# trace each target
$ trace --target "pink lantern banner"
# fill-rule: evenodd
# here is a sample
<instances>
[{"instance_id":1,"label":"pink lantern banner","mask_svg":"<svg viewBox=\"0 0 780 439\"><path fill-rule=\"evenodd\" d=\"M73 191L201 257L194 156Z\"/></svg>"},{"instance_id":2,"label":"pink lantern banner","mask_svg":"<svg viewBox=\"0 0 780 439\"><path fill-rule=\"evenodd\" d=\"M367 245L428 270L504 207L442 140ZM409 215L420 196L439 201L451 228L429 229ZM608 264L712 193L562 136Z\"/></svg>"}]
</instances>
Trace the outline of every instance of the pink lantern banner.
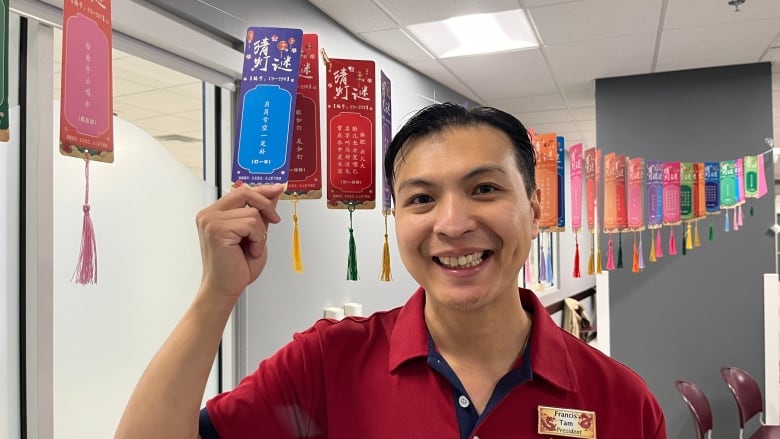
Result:
<instances>
[{"instance_id":1,"label":"pink lantern banner","mask_svg":"<svg viewBox=\"0 0 780 439\"><path fill-rule=\"evenodd\" d=\"M615 179L616 191L616 224L619 229L623 229L628 226L626 192L626 155L618 155L616 161L616 175Z\"/></svg>"},{"instance_id":2,"label":"pink lantern banner","mask_svg":"<svg viewBox=\"0 0 780 439\"><path fill-rule=\"evenodd\" d=\"M575 232L579 231L582 225L582 207L583 185L583 165L582 144L578 143L569 148L570 161L571 199L571 207L572 227Z\"/></svg>"},{"instance_id":3,"label":"pink lantern banner","mask_svg":"<svg viewBox=\"0 0 780 439\"><path fill-rule=\"evenodd\" d=\"M628 228L636 231L644 229L644 211L643 207L644 203L643 191L644 185L644 172L645 168L643 158L637 157L629 160L628 165L628 202L627 204Z\"/></svg>"},{"instance_id":4,"label":"pink lantern banner","mask_svg":"<svg viewBox=\"0 0 780 439\"><path fill-rule=\"evenodd\" d=\"M666 162L663 166L663 225L675 225L681 222L680 208L681 204L681 190L680 186L681 178L681 166L680 162Z\"/></svg>"},{"instance_id":5,"label":"pink lantern banner","mask_svg":"<svg viewBox=\"0 0 780 439\"><path fill-rule=\"evenodd\" d=\"M647 182L648 228L658 228L662 226L663 220L663 162L659 161L647 161Z\"/></svg>"}]
</instances>

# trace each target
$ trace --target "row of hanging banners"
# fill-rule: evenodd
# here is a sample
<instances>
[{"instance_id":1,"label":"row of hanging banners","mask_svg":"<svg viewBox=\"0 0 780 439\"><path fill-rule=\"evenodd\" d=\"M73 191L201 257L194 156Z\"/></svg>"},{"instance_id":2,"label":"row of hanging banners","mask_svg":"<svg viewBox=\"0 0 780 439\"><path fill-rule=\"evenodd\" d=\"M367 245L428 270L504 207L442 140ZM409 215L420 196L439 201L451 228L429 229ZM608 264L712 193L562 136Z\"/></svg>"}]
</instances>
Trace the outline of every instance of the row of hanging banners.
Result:
<instances>
[{"instance_id":1,"label":"row of hanging banners","mask_svg":"<svg viewBox=\"0 0 780 439\"><path fill-rule=\"evenodd\" d=\"M283 198L293 202L293 271L303 272L298 225L297 202L322 198L322 173L320 151L320 60L325 68L327 141L326 173L327 208L349 211L349 252L347 260L347 280L358 280L356 248L352 223L355 210L374 209L378 194L375 187L376 147L375 131L377 74L374 61L330 58L320 49L317 35L290 28L249 27L246 34L232 168L232 182L239 184L286 184ZM721 162L688 163L649 161L611 153L604 156L604 208L603 231L610 235L607 269L622 267L622 232L635 233L633 272L643 270L641 230L652 229L649 260L662 258L661 227L669 226L669 254L675 254L675 227L683 225L684 251L698 245L698 222L708 216L730 210L734 212L733 230L742 225L741 207L746 198L758 198L766 193L763 154ZM60 154L85 160L86 179L81 250L73 278L80 284L97 283L97 252L89 202L89 161L113 162L111 0L65 0L63 14L63 42L61 91ZM552 134L530 134L537 154L537 183L541 191L542 215L540 225L544 231L561 232L565 230L564 138ZM601 151L578 144L569 148L571 188L585 188L588 233L597 234L601 188ZM382 159L391 141L391 81L381 70L379 76ZM381 212L384 218L384 239L380 280L391 281L387 222L391 209L390 189L383 175ZM580 276L578 235L582 227L583 190L573 190L571 194L571 227L575 234L575 278ZM3 75L0 99L0 140L8 138L7 75ZM530 282L534 270L541 282L551 274L550 254L539 257L538 270L525 269L526 280ZM3 71L7 72L8 2L0 0L0 23L4 22ZM590 252L588 274L597 273L602 265L596 238ZM617 234L620 252L615 265L612 254L612 235Z\"/></svg>"}]
</instances>

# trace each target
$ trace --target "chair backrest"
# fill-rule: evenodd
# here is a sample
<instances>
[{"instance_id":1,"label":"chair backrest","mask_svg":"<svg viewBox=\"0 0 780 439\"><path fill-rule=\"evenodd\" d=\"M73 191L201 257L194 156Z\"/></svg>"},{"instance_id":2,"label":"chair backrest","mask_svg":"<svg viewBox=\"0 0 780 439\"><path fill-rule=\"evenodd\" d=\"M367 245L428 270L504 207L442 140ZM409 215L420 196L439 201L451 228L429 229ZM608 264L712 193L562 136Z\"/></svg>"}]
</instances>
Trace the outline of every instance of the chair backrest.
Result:
<instances>
[{"instance_id":1,"label":"chair backrest","mask_svg":"<svg viewBox=\"0 0 780 439\"><path fill-rule=\"evenodd\" d=\"M713 419L710 405L706 396L696 385L687 381L679 380L674 383L678 391L681 395L683 400L688 406L694 419L697 431L697 439L704 439L706 434L711 432L713 425Z\"/></svg>"},{"instance_id":2,"label":"chair backrest","mask_svg":"<svg viewBox=\"0 0 780 439\"><path fill-rule=\"evenodd\" d=\"M735 400L738 407L739 413L740 428L744 428L745 423L756 415L763 412L763 397L759 386L755 379L746 371L736 367L722 367L721 373Z\"/></svg>"}]
</instances>

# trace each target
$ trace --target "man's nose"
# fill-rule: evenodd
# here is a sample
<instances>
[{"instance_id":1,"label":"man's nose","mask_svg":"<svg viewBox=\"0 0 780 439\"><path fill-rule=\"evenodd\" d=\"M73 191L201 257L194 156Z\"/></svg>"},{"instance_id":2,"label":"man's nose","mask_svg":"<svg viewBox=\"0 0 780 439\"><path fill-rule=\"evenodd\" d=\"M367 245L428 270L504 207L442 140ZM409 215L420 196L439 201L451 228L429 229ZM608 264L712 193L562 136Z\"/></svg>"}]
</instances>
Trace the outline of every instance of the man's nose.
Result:
<instances>
[{"instance_id":1,"label":"man's nose","mask_svg":"<svg viewBox=\"0 0 780 439\"><path fill-rule=\"evenodd\" d=\"M435 211L436 216L434 229L435 233L450 237L458 237L468 232L473 231L476 227L475 213L472 204L462 197L449 195L440 198L437 204Z\"/></svg>"}]
</instances>

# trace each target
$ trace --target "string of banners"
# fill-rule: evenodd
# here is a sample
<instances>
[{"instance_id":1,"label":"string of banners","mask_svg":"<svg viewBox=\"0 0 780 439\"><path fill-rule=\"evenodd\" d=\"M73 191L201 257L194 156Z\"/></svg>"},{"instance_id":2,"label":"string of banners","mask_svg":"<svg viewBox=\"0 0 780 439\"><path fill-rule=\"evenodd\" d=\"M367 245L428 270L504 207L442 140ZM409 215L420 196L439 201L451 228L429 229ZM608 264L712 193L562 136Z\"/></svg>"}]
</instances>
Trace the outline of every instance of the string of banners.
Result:
<instances>
[{"instance_id":1,"label":"string of banners","mask_svg":"<svg viewBox=\"0 0 780 439\"><path fill-rule=\"evenodd\" d=\"M325 121L327 134L325 163L327 208L347 210L349 216L349 232L346 280L359 280L353 216L358 210L373 210L376 206L376 135L377 73L374 61L330 58L319 45L317 34L303 33L301 29L266 27L250 27L247 31L244 49L244 62L239 95L232 175L234 186L245 184L284 184L285 190L282 198L293 202L292 264L294 272L303 273L298 208L298 201L322 199L323 183L320 150L320 58L325 69L326 97ZM382 150L384 154L391 137L390 79L380 70L382 133ZM385 225L381 276L380 280L387 281L391 279L387 230L387 217L390 211L390 189L383 187L383 213Z\"/></svg>"},{"instance_id":2,"label":"string of banners","mask_svg":"<svg viewBox=\"0 0 780 439\"><path fill-rule=\"evenodd\" d=\"M584 196L588 233L593 235L588 261L588 274L602 273L602 258L597 237L598 232L608 234L606 270L623 269L622 236L624 232L633 234L632 272L638 273L645 269L642 231L651 230L648 257L651 263L666 255L678 254L677 235L682 240L680 246L682 255L701 245L699 226L700 221L708 221L707 240L714 240L714 217L722 215L725 232L740 230L744 220L743 206L751 199L757 199L768 193L763 158L771 149L761 153L718 162L691 162L646 160L641 157L631 157L613 152L604 155L595 147L585 149L578 143L569 147L572 221L572 230L575 235L575 251L573 277L581 277L578 236L582 226L582 205ZM551 169L550 162L564 163L562 155L556 155L561 149L545 148L545 136L535 136L534 141L538 160L537 169ZM556 182L547 176L548 181L540 185L542 200L565 196L561 187L550 188ZM560 223L553 225L549 217L541 226L549 231L561 231ZM541 206L543 211L555 207L549 201ZM668 227L666 239L662 233L664 227ZM749 208L749 216L754 214L752 203ZM617 237L617 253L613 247ZM602 205L603 218L598 216ZM602 162L604 179L601 178Z\"/></svg>"}]
</instances>

